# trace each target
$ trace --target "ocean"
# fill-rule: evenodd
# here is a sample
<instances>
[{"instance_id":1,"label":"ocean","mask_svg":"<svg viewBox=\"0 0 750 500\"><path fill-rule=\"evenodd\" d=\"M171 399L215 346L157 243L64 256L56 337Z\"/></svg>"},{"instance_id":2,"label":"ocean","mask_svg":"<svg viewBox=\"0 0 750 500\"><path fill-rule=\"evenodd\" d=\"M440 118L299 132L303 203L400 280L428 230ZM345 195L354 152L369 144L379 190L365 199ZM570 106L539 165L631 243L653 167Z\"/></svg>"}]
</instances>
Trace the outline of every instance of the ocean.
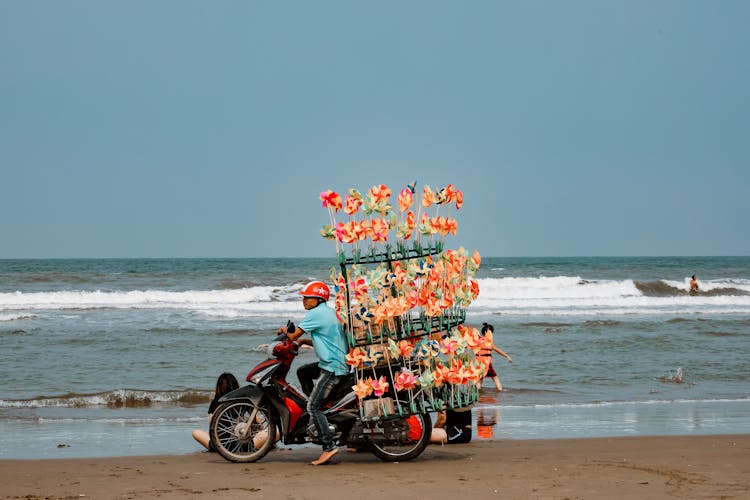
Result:
<instances>
[{"instance_id":1,"label":"ocean","mask_svg":"<svg viewBox=\"0 0 750 500\"><path fill-rule=\"evenodd\" d=\"M0 458L53 458L197 452L202 448L189 436L192 428L207 428L206 410L218 374L229 370L241 381L252 366L267 356L262 345L274 338L276 329L288 320L299 322L305 314L296 291L311 279L327 279L336 261L332 259L138 259L0 260ZM487 321L495 326L495 343L513 357L513 364L496 355L492 361L506 390L499 394L486 378L474 415L477 440L684 434L750 433L750 257L579 257L575 258L484 258L477 274L481 294L467 311L467 323L478 326ZM692 297L687 291L690 274L698 277L700 293ZM296 364L314 361L314 353L303 350Z\"/></svg>"}]
</instances>

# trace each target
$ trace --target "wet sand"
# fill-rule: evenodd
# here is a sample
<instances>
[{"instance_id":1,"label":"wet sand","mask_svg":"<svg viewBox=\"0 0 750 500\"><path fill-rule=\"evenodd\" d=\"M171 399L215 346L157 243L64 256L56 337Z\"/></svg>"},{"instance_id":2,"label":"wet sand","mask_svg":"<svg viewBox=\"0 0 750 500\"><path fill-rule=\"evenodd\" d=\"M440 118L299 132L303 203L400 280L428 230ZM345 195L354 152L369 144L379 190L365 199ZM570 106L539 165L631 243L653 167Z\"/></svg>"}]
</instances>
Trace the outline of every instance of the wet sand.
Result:
<instances>
[{"instance_id":1,"label":"wet sand","mask_svg":"<svg viewBox=\"0 0 750 500\"><path fill-rule=\"evenodd\" d=\"M384 463L368 453L339 453L330 464L316 467L307 464L319 455L319 448L288 449L280 447L255 464L232 464L213 453L84 459L0 460L1 498L47 499L98 498L285 498L289 499L382 498L434 499L533 498L750 498L750 435L721 435L717 436L668 436L582 439L479 441L467 445L431 446L416 460L403 463Z\"/></svg>"}]
</instances>

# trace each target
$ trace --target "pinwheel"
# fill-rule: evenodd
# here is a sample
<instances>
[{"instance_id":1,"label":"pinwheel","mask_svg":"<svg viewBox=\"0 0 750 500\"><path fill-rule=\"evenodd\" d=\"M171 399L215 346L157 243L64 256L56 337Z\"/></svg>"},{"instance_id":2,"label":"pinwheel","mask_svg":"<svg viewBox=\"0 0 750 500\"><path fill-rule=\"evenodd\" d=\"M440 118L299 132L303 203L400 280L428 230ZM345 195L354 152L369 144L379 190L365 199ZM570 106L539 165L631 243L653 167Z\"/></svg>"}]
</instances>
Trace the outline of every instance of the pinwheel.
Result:
<instances>
[{"instance_id":1,"label":"pinwheel","mask_svg":"<svg viewBox=\"0 0 750 500\"><path fill-rule=\"evenodd\" d=\"M401 262L394 262L390 274L390 282L394 285L398 287L403 286L404 282L407 277L407 272Z\"/></svg>"},{"instance_id":2,"label":"pinwheel","mask_svg":"<svg viewBox=\"0 0 750 500\"><path fill-rule=\"evenodd\" d=\"M326 239L332 239L336 238L336 234L337 232L335 228L331 225L324 225L320 230L320 235Z\"/></svg>"},{"instance_id":3,"label":"pinwheel","mask_svg":"<svg viewBox=\"0 0 750 500\"><path fill-rule=\"evenodd\" d=\"M474 272L480 267L481 261L481 256L478 251L475 251L470 260L469 265L471 271Z\"/></svg>"},{"instance_id":4,"label":"pinwheel","mask_svg":"<svg viewBox=\"0 0 750 500\"><path fill-rule=\"evenodd\" d=\"M442 353L451 356L456 355L459 348L459 344L454 338L450 337L446 337L446 338L442 340L440 349Z\"/></svg>"},{"instance_id":5,"label":"pinwheel","mask_svg":"<svg viewBox=\"0 0 750 500\"><path fill-rule=\"evenodd\" d=\"M427 214L423 214L420 222L417 227L421 235L425 236L429 236L433 233L433 229L430 223L430 218Z\"/></svg>"},{"instance_id":6,"label":"pinwheel","mask_svg":"<svg viewBox=\"0 0 750 500\"><path fill-rule=\"evenodd\" d=\"M440 387L447 382L447 377L450 369L441 363L437 363L433 371L434 383L434 387Z\"/></svg>"},{"instance_id":7,"label":"pinwheel","mask_svg":"<svg viewBox=\"0 0 750 500\"><path fill-rule=\"evenodd\" d=\"M458 190L457 190L454 197L455 201L455 208L458 210L462 207L463 203L463 195L462 191Z\"/></svg>"},{"instance_id":8,"label":"pinwheel","mask_svg":"<svg viewBox=\"0 0 750 500\"><path fill-rule=\"evenodd\" d=\"M477 281L475 280L470 280L470 291L472 296L472 300L476 299L476 298L479 294L479 286Z\"/></svg>"},{"instance_id":9,"label":"pinwheel","mask_svg":"<svg viewBox=\"0 0 750 500\"><path fill-rule=\"evenodd\" d=\"M456 220L452 218L448 217L446 217L446 218L444 226L445 235L450 234L455 236L457 234L458 224Z\"/></svg>"},{"instance_id":10,"label":"pinwheel","mask_svg":"<svg viewBox=\"0 0 750 500\"><path fill-rule=\"evenodd\" d=\"M399 208L400 212L405 212L412 206L413 202L413 194L412 190L408 188L404 188L399 194L398 198Z\"/></svg>"},{"instance_id":11,"label":"pinwheel","mask_svg":"<svg viewBox=\"0 0 750 500\"><path fill-rule=\"evenodd\" d=\"M357 198L346 194L345 201L345 205L344 210L347 214L351 216L355 214L359 209L362 203L361 197Z\"/></svg>"},{"instance_id":12,"label":"pinwheel","mask_svg":"<svg viewBox=\"0 0 750 500\"><path fill-rule=\"evenodd\" d=\"M389 338L388 341L388 349L390 353L393 358L396 358L400 356L400 350L398 344L393 340Z\"/></svg>"},{"instance_id":13,"label":"pinwheel","mask_svg":"<svg viewBox=\"0 0 750 500\"><path fill-rule=\"evenodd\" d=\"M355 242L359 239L355 231L355 227L352 222L346 223L340 222L336 224L336 235L337 239L341 242L350 244Z\"/></svg>"},{"instance_id":14,"label":"pinwheel","mask_svg":"<svg viewBox=\"0 0 750 500\"><path fill-rule=\"evenodd\" d=\"M423 188L422 203L423 208L429 208L433 204L435 200L434 193L428 185Z\"/></svg>"},{"instance_id":15,"label":"pinwheel","mask_svg":"<svg viewBox=\"0 0 750 500\"><path fill-rule=\"evenodd\" d=\"M425 370L417 379L418 384L423 388L428 388L433 386L435 381L434 377L433 372L429 370Z\"/></svg>"},{"instance_id":16,"label":"pinwheel","mask_svg":"<svg viewBox=\"0 0 750 500\"><path fill-rule=\"evenodd\" d=\"M409 341L405 340L400 340L397 345L399 354L397 355L404 357L409 357L414 348L414 347Z\"/></svg>"},{"instance_id":17,"label":"pinwheel","mask_svg":"<svg viewBox=\"0 0 750 500\"><path fill-rule=\"evenodd\" d=\"M467 347L471 349L476 353L481 349L482 342L483 340L478 330L464 325L460 325L457 329Z\"/></svg>"},{"instance_id":18,"label":"pinwheel","mask_svg":"<svg viewBox=\"0 0 750 500\"><path fill-rule=\"evenodd\" d=\"M410 371L404 368L397 374L394 380L394 387L397 391L406 390L410 390L414 388L417 382L417 377Z\"/></svg>"},{"instance_id":19,"label":"pinwheel","mask_svg":"<svg viewBox=\"0 0 750 500\"><path fill-rule=\"evenodd\" d=\"M368 357L366 353L362 349L358 347L353 347L346 356L346 360L347 364L356 368L359 368L363 366Z\"/></svg>"},{"instance_id":20,"label":"pinwheel","mask_svg":"<svg viewBox=\"0 0 750 500\"><path fill-rule=\"evenodd\" d=\"M372 380L371 385L374 395L378 397L382 397L389 389L389 384L385 376L381 376L376 380Z\"/></svg>"},{"instance_id":21,"label":"pinwheel","mask_svg":"<svg viewBox=\"0 0 750 500\"><path fill-rule=\"evenodd\" d=\"M365 300L368 296L369 292L366 280L363 278L357 278L349 282L349 290L352 295L356 301L361 301Z\"/></svg>"},{"instance_id":22,"label":"pinwheel","mask_svg":"<svg viewBox=\"0 0 750 500\"><path fill-rule=\"evenodd\" d=\"M484 377L486 368L479 362L474 361L466 369L466 374L468 381L478 384L480 383Z\"/></svg>"},{"instance_id":23,"label":"pinwheel","mask_svg":"<svg viewBox=\"0 0 750 500\"><path fill-rule=\"evenodd\" d=\"M416 354L418 358L423 359L427 359L436 357L440 351L440 345L439 341L432 339L421 339L416 348Z\"/></svg>"},{"instance_id":24,"label":"pinwheel","mask_svg":"<svg viewBox=\"0 0 750 500\"><path fill-rule=\"evenodd\" d=\"M324 208L332 208L335 212L341 209L343 205L342 203L341 196L337 193L331 190L329 190L320 193L320 199Z\"/></svg>"},{"instance_id":25,"label":"pinwheel","mask_svg":"<svg viewBox=\"0 0 750 500\"><path fill-rule=\"evenodd\" d=\"M383 242L387 241L389 229L390 229L388 221L384 217L379 219L374 219L371 221L372 225L372 234L370 235L373 242Z\"/></svg>"},{"instance_id":26,"label":"pinwheel","mask_svg":"<svg viewBox=\"0 0 750 500\"><path fill-rule=\"evenodd\" d=\"M392 192L387 186L380 184L382 185L376 185L371 187L368 194L371 198L377 202L387 202Z\"/></svg>"},{"instance_id":27,"label":"pinwheel","mask_svg":"<svg viewBox=\"0 0 750 500\"><path fill-rule=\"evenodd\" d=\"M355 393L359 399L363 399L373 393L373 387L372 385L373 381L371 378L365 379L367 380L361 379L351 388Z\"/></svg>"},{"instance_id":28,"label":"pinwheel","mask_svg":"<svg viewBox=\"0 0 750 500\"><path fill-rule=\"evenodd\" d=\"M386 352L382 349L381 344L377 344L373 345L367 346L367 357L373 366L378 366L377 365L386 361Z\"/></svg>"}]
</instances>

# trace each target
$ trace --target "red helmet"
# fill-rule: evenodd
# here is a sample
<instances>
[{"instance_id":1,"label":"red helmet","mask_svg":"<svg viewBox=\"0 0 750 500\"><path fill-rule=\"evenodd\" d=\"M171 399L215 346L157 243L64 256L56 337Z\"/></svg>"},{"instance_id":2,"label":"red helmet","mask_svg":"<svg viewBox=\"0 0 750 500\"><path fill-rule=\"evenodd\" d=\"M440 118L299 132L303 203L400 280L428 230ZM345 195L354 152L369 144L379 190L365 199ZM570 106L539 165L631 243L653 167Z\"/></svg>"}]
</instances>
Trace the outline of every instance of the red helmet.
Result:
<instances>
[{"instance_id":1,"label":"red helmet","mask_svg":"<svg viewBox=\"0 0 750 500\"><path fill-rule=\"evenodd\" d=\"M312 281L306 285L299 293L305 297L314 297L319 298L325 301L328 301L330 297L330 290L328 286L321 281Z\"/></svg>"}]
</instances>

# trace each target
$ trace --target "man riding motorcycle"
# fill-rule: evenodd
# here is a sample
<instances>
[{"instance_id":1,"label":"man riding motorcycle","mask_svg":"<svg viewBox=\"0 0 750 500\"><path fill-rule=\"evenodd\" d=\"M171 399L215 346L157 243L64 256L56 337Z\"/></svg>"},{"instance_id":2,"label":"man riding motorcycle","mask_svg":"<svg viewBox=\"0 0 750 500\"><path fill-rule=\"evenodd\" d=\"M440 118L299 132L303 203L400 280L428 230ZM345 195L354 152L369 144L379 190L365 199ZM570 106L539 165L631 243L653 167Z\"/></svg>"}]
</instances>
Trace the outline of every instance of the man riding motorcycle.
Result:
<instances>
[{"instance_id":1,"label":"man riding motorcycle","mask_svg":"<svg viewBox=\"0 0 750 500\"><path fill-rule=\"evenodd\" d=\"M288 332L286 326L279 329L278 333L285 334L289 340L295 341L306 332L310 333L312 343L319 360L318 365L320 373L308 401L307 409L323 448L321 456L310 464L319 465L326 463L338 452L326 418L323 412L323 404L334 388L342 381L349 371L346 359L348 348L346 337L333 309L328 306L327 302L330 297L330 288L322 281L311 281L299 292L303 297L303 307L308 311L304 319L293 332ZM298 372L298 376L309 376L310 370ZM310 382L300 380L301 385L305 387Z\"/></svg>"}]
</instances>

